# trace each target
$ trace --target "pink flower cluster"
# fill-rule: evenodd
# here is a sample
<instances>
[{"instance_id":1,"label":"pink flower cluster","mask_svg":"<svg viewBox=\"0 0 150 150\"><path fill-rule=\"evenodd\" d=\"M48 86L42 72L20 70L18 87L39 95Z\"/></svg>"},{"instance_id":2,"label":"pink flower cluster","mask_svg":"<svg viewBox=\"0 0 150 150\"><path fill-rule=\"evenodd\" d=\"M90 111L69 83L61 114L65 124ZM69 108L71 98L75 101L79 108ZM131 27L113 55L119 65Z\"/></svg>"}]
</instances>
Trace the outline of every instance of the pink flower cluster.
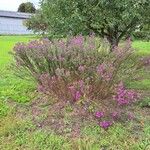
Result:
<instances>
[{"instance_id":1,"label":"pink flower cluster","mask_svg":"<svg viewBox=\"0 0 150 150\"><path fill-rule=\"evenodd\" d=\"M97 118L101 118L104 117L104 112L97 111L95 114L96 119Z\"/></svg>"},{"instance_id":2,"label":"pink flower cluster","mask_svg":"<svg viewBox=\"0 0 150 150\"><path fill-rule=\"evenodd\" d=\"M111 126L117 121L121 120L126 121L126 120L129 121L134 119L135 117L133 113L124 111L124 110L119 111L119 110L115 111L112 111L114 112L107 114L106 112L106 114L102 111L97 111L94 115L98 121L98 125L105 130L106 130Z\"/></svg>"},{"instance_id":3,"label":"pink flower cluster","mask_svg":"<svg viewBox=\"0 0 150 150\"><path fill-rule=\"evenodd\" d=\"M74 37L70 40L70 45L80 48L83 48L84 46L84 37L81 35Z\"/></svg>"},{"instance_id":4,"label":"pink flower cluster","mask_svg":"<svg viewBox=\"0 0 150 150\"><path fill-rule=\"evenodd\" d=\"M78 101L84 94L84 82L81 80L75 83L71 86L69 86L69 88L73 101Z\"/></svg>"},{"instance_id":5,"label":"pink flower cluster","mask_svg":"<svg viewBox=\"0 0 150 150\"><path fill-rule=\"evenodd\" d=\"M112 125L112 122L110 121L104 121L106 120L99 122L99 126L106 130ZM102 119L104 116L104 112L100 111L98 111L95 113L95 117L98 119Z\"/></svg>"},{"instance_id":6,"label":"pink flower cluster","mask_svg":"<svg viewBox=\"0 0 150 150\"><path fill-rule=\"evenodd\" d=\"M135 91L126 89L124 86L123 82L120 82L117 87L116 91L116 95L114 97L115 100L117 101L118 105L126 105L131 103L135 101L138 97L138 95Z\"/></svg>"},{"instance_id":7,"label":"pink flower cluster","mask_svg":"<svg viewBox=\"0 0 150 150\"><path fill-rule=\"evenodd\" d=\"M101 63L103 64L100 64L97 68L97 73L106 81L110 81L112 77L112 73L114 69L112 64L106 63L108 64Z\"/></svg>"},{"instance_id":8,"label":"pink flower cluster","mask_svg":"<svg viewBox=\"0 0 150 150\"><path fill-rule=\"evenodd\" d=\"M99 126L100 124L100 128L101 127L106 130L112 125L112 122L110 121L104 121L100 122Z\"/></svg>"}]
</instances>

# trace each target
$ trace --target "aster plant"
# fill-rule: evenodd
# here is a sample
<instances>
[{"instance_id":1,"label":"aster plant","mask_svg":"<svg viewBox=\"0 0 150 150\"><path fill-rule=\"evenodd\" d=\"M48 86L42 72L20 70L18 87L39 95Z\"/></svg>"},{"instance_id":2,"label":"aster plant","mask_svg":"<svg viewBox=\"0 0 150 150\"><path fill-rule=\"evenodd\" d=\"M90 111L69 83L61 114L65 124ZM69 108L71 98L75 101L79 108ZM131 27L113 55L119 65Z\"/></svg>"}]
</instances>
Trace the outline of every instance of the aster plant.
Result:
<instances>
[{"instance_id":1,"label":"aster plant","mask_svg":"<svg viewBox=\"0 0 150 150\"><path fill-rule=\"evenodd\" d=\"M108 99L110 99L109 103L122 107L130 104L134 102L138 99L138 95L136 91L130 90L125 87L125 81L133 81L138 74L139 76L139 72L149 65L149 58L142 58L142 60L134 60L134 51L131 47L131 41L132 40L128 39L123 46L119 47L118 46L114 47L114 51L110 54L107 50L106 42L104 47L98 43L100 43L99 39L96 38L94 34L85 37L81 35L64 39L53 40L45 39L31 41L28 43L17 43L14 48L13 54L16 64L15 63L16 70L28 72L36 81L38 85L38 91L56 98L60 101L64 101L68 102L75 103L79 101L87 101L90 103L94 101L98 104L108 103ZM107 122L103 122L99 125L105 128L107 128L112 124ZM101 112L97 112L96 115L97 118L102 118L105 114ZM111 115L115 119L119 116L116 112Z\"/></svg>"}]
</instances>

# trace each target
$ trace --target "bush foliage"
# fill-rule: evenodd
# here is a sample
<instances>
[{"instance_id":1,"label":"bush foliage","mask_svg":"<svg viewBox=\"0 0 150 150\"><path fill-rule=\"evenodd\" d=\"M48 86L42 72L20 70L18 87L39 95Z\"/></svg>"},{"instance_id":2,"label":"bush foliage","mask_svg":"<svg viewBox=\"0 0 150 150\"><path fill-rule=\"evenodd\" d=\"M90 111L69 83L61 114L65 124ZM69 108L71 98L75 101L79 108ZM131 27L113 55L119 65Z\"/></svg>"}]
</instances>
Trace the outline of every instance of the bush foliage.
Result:
<instances>
[{"instance_id":1,"label":"bush foliage","mask_svg":"<svg viewBox=\"0 0 150 150\"><path fill-rule=\"evenodd\" d=\"M108 52L106 44L107 46L106 40L103 47L101 42L93 34L86 37L81 36L81 35L64 39L51 41L47 39L32 41L26 44L24 43L18 43L14 48L13 54L16 61L17 69L22 70L26 70L37 80L38 84L38 91L47 94L56 98L61 101L68 101L74 103L80 101L84 103L90 103L94 101L100 103L111 103L117 106L117 105L121 107L124 105L128 105L138 99L138 95L135 91L126 89L123 83L127 80L134 80L139 76L138 72L142 69L145 64L145 61L149 63L149 59L148 58L137 61L135 59L133 53L134 50L131 47L131 41L129 38L123 46L114 48L113 52ZM112 98L112 101L107 101ZM108 126L112 124L109 122ZM103 126L103 123L100 125ZM110 105L107 107L111 107Z\"/></svg>"},{"instance_id":2,"label":"bush foliage","mask_svg":"<svg viewBox=\"0 0 150 150\"><path fill-rule=\"evenodd\" d=\"M133 33L134 38L140 40L144 40L149 41L150 39L150 32L148 31L137 31Z\"/></svg>"},{"instance_id":3,"label":"bush foliage","mask_svg":"<svg viewBox=\"0 0 150 150\"><path fill-rule=\"evenodd\" d=\"M132 56L133 52L130 40L127 40L124 47L116 47L113 52L110 53L99 45L100 42L96 39L94 35L91 35L87 37L79 36L69 38L65 40L55 40L51 41L47 39L38 40L32 41L27 44L23 43L18 43L14 48L14 52L13 54L15 58L17 67L18 68L27 70L39 83L39 90L48 93L53 94L66 100L75 98L74 94L76 93L78 96L76 97L89 97L90 99L105 98L113 94L115 86L121 81L132 79L132 77L136 77L132 74L136 73L142 67L141 63L134 61ZM72 98L68 97L67 98L68 94L73 96Z\"/></svg>"}]
</instances>

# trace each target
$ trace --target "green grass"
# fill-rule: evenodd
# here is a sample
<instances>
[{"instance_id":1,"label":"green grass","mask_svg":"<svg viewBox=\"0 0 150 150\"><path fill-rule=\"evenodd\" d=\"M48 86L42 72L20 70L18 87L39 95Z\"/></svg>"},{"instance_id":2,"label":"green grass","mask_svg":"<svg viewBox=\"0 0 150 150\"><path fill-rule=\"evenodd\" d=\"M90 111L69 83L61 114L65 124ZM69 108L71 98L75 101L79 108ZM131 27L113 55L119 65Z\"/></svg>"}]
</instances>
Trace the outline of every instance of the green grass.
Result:
<instances>
[{"instance_id":1,"label":"green grass","mask_svg":"<svg viewBox=\"0 0 150 150\"><path fill-rule=\"evenodd\" d=\"M9 53L12 49L15 43L20 42L26 42L30 40L36 38L32 36L0 36L0 67L1 69L4 64L5 66L10 63L10 62L12 58L10 54L9 56Z\"/></svg>"},{"instance_id":2,"label":"green grass","mask_svg":"<svg viewBox=\"0 0 150 150\"><path fill-rule=\"evenodd\" d=\"M150 79L144 79L140 81L136 81L129 83L129 87L133 89L142 90L150 90Z\"/></svg>"},{"instance_id":3,"label":"green grass","mask_svg":"<svg viewBox=\"0 0 150 150\"><path fill-rule=\"evenodd\" d=\"M107 131L102 130L96 125L89 125L85 126L82 130L82 139L78 138L73 140L69 139L64 136L60 136L50 131L46 131L46 130L35 127L32 121L25 121L18 118L13 114L14 112L13 108L10 108L7 103L9 99L10 100L23 104L31 101L36 95L35 91L36 87L35 83L31 80L23 80L19 78L14 75L14 71L10 67L10 63L12 62L12 58L9 53L13 47L16 42L26 42L30 40L36 38L29 36L0 36L0 150L13 150L17 149L34 150L34 149L41 150L98 150L102 149L123 150L146 150L150 149L150 127L147 118L143 117L144 123L142 127L138 124L133 124L131 123L126 126L121 124L117 124L113 126ZM150 42L137 41L133 42L133 47L136 48L136 53L141 56L144 55L150 55ZM140 81L133 82L128 85L132 88L143 90L150 90L150 80L148 75L143 72L143 79ZM149 101L149 98L144 98L144 103L148 103L146 102ZM70 111L70 108L67 109Z\"/></svg>"},{"instance_id":4,"label":"green grass","mask_svg":"<svg viewBox=\"0 0 150 150\"><path fill-rule=\"evenodd\" d=\"M14 71L12 70L11 69L10 65L12 62L12 56L8 53L11 51L12 51L14 45L18 42L26 42L30 40L36 38L32 36L0 36L0 107L1 105L0 112L0 116L6 115L9 110L7 106L6 105L7 100L9 99L14 100L14 101L23 103L28 102L34 97L33 92L35 89L35 85L33 81L29 81L23 80L18 77L14 75Z\"/></svg>"},{"instance_id":5,"label":"green grass","mask_svg":"<svg viewBox=\"0 0 150 150\"><path fill-rule=\"evenodd\" d=\"M136 50L139 55L150 55L150 42L140 41L134 41L132 45Z\"/></svg>"},{"instance_id":6,"label":"green grass","mask_svg":"<svg viewBox=\"0 0 150 150\"><path fill-rule=\"evenodd\" d=\"M2 120L11 124L5 124L5 128L0 128L0 135L1 133L0 142L0 149L3 150L15 150L19 149L32 150L36 149L39 150L60 150L64 149L69 150L69 142L64 138L54 134L54 133L50 132L52 133L47 134L47 132L43 130L35 130L35 126L33 126L31 122L24 122L16 120L16 118L13 118L15 120L12 120L12 116L11 116L10 120Z\"/></svg>"},{"instance_id":7,"label":"green grass","mask_svg":"<svg viewBox=\"0 0 150 150\"><path fill-rule=\"evenodd\" d=\"M82 131L82 138L71 139L67 138L64 136L57 135L51 131L47 131L43 129L39 129L37 130L35 126L30 121L26 122L23 122L23 121L16 118L12 115L8 115L8 116L4 118L1 120L1 124L5 126L0 126L0 149L3 150L23 149L28 150L35 150L33 149L42 150L98 150L105 149L118 150L116 149L123 150L148 150L150 145L150 140L149 142L150 134L150 128L148 122L145 124L142 130L137 128L137 130L132 130L136 126L131 123L126 127L120 124L116 124L113 126L107 131L105 131L97 126L91 125L87 125Z\"/></svg>"},{"instance_id":8,"label":"green grass","mask_svg":"<svg viewBox=\"0 0 150 150\"><path fill-rule=\"evenodd\" d=\"M143 79L138 81L135 81L129 84L129 87L132 88L140 90L150 90L150 75L144 72L143 71L142 77L143 75ZM134 49L135 47L136 53L137 55L142 56L150 56L150 42L142 41L134 41L132 45L133 47Z\"/></svg>"}]
</instances>

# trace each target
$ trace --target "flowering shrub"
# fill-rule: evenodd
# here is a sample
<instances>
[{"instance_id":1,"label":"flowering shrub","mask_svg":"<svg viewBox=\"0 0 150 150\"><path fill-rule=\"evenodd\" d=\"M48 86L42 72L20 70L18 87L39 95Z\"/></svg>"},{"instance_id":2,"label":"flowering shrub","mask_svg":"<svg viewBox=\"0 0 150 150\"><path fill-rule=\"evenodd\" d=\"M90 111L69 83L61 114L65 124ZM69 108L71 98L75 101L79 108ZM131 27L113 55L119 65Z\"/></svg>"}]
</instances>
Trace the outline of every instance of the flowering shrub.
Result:
<instances>
[{"instance_id":1,"label":"flowering shrub","mask_svg":"<svg viewBox=\"0 0 150 150\"><path fill-rule=\"evenodd\" d=\"M119 84L120 82L130 78L128 77L134 77L134 73L138 71L137 70L139 65L136 61L132 60L132 55L133 51L131 48L131 44L130 39L126 41L125 47L115 47L113 52L109 52L101 47L99 39L92 35L85 37L80 35L72 38L51 41L47 39L38 40L32 41L28 43L19 43L15 45L13 54L16 62L17 69L22 69L27 71L37 80L38 84L38 89L39 91L56 97L61 100L65 100L75 102L81 99L96 100L103 100L110 97L116 93L115 99L118 104L121 105L127 104L135 100L137 97L134 91L124 89L124 86ZM118 83L117 92L115 88Z\"/></svg>"},{"instance_id":2,"label":"flowering shrub","mask_svg":"<svg viewBox=\"0 0 150 150\"><path fill-rule=\"evenodd\" d=\"M135 101L135 99L136 101L138 97L138 93L132 90L127 90L124 86L122 82L120 82L117 87L116 91L116 95L114 97L115 100L117 101L118 105L126 105L131 103Z\"/></svg>"}]
</instances>

